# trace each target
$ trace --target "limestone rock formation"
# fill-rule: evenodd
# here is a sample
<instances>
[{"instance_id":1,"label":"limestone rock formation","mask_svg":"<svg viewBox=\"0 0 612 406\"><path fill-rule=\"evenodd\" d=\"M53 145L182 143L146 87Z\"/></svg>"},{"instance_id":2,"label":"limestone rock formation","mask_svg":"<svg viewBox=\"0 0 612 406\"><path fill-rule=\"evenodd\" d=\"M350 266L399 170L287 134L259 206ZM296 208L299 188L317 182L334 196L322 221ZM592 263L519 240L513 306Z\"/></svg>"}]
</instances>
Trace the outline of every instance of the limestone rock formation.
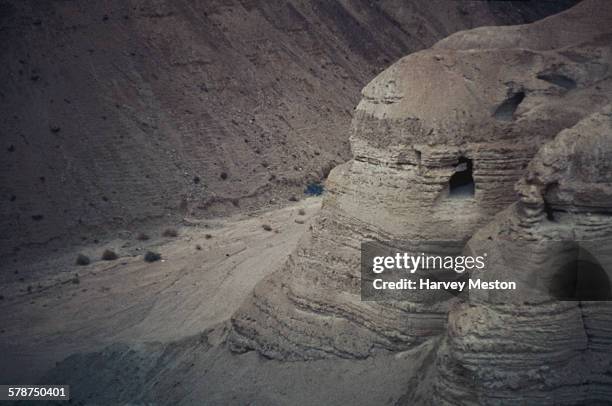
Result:
<instances>
[{"instance_id":1,"label":"limestone rock formation","mask_svg":"<svg viewBox=\"0 0 612 406\"><path fill-rule=\"evenodd\" d=\"M612 284L612 172L610 165L612 154L612 106L608 105L601 111L590 115L543 146L529 165L526 176L516 185L521 197L518 202L498 215L493 222L477 232L467 245L474 248L488 247L490 257L498 258L497 264L471 277L520 281L517 292L489 291L471 291L469 302L456 307L450 313L446 341L439 354L434 405L521 403L542 405L607 404L612 397L612 304L609 292ZM559 242L574 241L586 247L599 267L600 277L596 275L599 269L592 267L573 268L579 278L587 278L595 285L590 288L607 294L603 296L573 297L574 301L558 301L551 287L559 263L578 253Z\"/></svg>"},{"instance_id":2,"label":"limestone rock formation","mask_svg":"<svg viewBox=\"0 0 612 406\"><path fill-rule=\"evenodd\" d=\"M409 52L427 47L450 33L475 26L519 23L540 18L576 2L570 0L544 5L526 5L521 0L493 6L476 0L458 3L443 0L383 1L252 1L248 0L176 1L115 0L102 2L74 1L1 0L0 5L0 79L0 132L1 144L0 177L0 256L62 240L100 239L105 230L109 233L147 221L176 221L184 216L212 216L269 205L269 201L301 193L306 183L323 178L332 166L349 158L346 131L360 88L390 63Z\"/></svg>"},{"instance_id":3,"label":"limestone rock formation","mask_svg":"<svg viewBox=\"0 0 612 406\"><path fill-rule=\"evenodd\" d=\"M233 319L232 348L236 351L256 350L268 358L305 359L334 356L363 358L381 351L398 351L445 332L448 308L455 301L451 296L438 298L435 305L417 298L402 302L362 302L359 293L359 243L369 240L466 240L517 199L515 185L540 147L563 131L601 110L612 98L612 82L610 77L612 26L612 7L604 0L588 0L563 13L529 25L480 29L457 33L432 48L402 58L365 87L351 129L352 160L332 170L327 183L328 190L320 216L284 268L261 283ZM562 204L606 206L607 185L591 200L591 188L584 189L570 177L551 190L550 208L522 186L524 210L551 211L555 217ZM541 171L542 185L560 174ZM578 314L576 307L568 307L568 318ZM566 187L576 191L567 197ZM578 344L580 336L568 339ZM535 208L527 207L531 198Z\"/></svg>"}]
</instances>

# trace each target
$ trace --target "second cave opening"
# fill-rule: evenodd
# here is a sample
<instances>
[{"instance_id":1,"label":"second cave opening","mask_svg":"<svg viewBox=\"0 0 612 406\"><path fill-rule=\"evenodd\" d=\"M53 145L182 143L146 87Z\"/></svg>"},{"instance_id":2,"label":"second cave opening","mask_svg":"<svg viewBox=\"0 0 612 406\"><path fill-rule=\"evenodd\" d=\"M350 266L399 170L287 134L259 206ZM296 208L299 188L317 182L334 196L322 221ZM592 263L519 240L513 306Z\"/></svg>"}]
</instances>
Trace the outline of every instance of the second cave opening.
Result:
<instances>
[{"instance_id":1,"label":"second cave opening","mask_svg":"<svg viewBox=\"0 0 612 406\"><path fill-rule=\"evenodd\" d=\"M455 173L451 177L449 183L449 196L452 198L460 198L473 197L475 193L475 183L473 177L473 163L471 159L464 157L460 157L457 164Z\"/></svg>"}]
</instances>

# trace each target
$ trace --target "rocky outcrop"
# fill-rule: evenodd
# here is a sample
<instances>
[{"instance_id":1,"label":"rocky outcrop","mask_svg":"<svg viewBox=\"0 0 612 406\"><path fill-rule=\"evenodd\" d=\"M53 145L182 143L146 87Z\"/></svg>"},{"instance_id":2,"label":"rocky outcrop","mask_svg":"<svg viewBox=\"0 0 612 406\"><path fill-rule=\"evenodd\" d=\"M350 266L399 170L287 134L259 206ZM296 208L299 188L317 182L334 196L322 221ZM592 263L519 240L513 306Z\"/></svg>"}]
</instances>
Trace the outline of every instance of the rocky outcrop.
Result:
<instances>
[{"instance_id":1,"label":"rocky outcrop","mask_svg":"<svg viewBox=\"0 0 612 406\"><path fill-rule=\"evenodd\" d=\"M445 332L448 309L454 300L451 296L438 298L435 305L417 298L401 302L362 302L359 293L359 243L370 240L466 240L517 199L514 184L525 175L527 166L541 146L611 102L612 84L610 78L612 9L606 1L589 0L566 12L526 26L481 29L455 34L430 49L402 58L364 88L363 97L356 110L351 131L352 160L334 169L329 176L322 213L284 268L258 285L253 296L234 317L230 342L235 351L257 350L266 357L285 359L306 359L332 356L364 358L380 351L398 351ZM533 185L519 188L524 200L523 210L562 216L556 207L571 200L576 208L603 205L607 195L603 189L593 201L588 193L566 195L560 182L558 189L551 190L550 207L530 195ZM556 314L551 324L578 323L576 305L555 305L553 310L536 310ZM567 339L578 347L585 346L584 331L578 330ZM450 323L463 326L458 312ZM554 353L564 363L567 355ZM460 389L461 381L448 379ZM557 176L544 171L539 176ZM534 198L533 209L526 203Z\"/></svg>"},{"instance_id":2,"label":"rocky outcrop","mask_svg":"<svg viewBox=\"0 0 612 406\"><path fill-rule=\"evenodd\" d=\"M15 259L28 259L30 248L63 240L102 239L119 228L132 230L145 221L173 222L185 217L214 216L256 208L301 194L306 184L324 178L332 167L350 157L346 130L361 87L390 63L405 54L429 46L450 33L473 26L518 23L537 19L568 6L575 0L546 5L525 6L522 0L494 6L478 1L451 3L444 1L284 1L254 0L172 1L113 0L94 4L86 0L71 1L1 0L0 5L0 79L0 136L2 140L0 166L0 255L26 252Z\"/></svg>"},{"instance_id":3,"label":"rocky outcrop","mask_svg":"<svg viewBox=\"0 0 612 406\"><path fill-rule=\"evenodd\" d=\"M600 111L589 116L570 129L564 130L552 141L544 145L530 164L524 177L517 185L521 200L497 216L493 222L477 232L468 244L468 249L486 249L497 263L471 277L519 281L518 290L511 293L500 291L471 291L469 302L456 307L450 312L446 342L439 355L434 404L536 404L540 405L607 404L612 398L612 306L609 293L612 286L612 172L609 165L612 152L612 105ZM573 301L559 301L555 282L560 263L577 259L578 250L568 249L567 241L575 242L588 251L597 267L573 267L572 280L585 280L593 285L581 293L601 292L603 297L573 295ZM568 287L577 288L580 283L570 283Z\"/></svg>"}]
</instances>

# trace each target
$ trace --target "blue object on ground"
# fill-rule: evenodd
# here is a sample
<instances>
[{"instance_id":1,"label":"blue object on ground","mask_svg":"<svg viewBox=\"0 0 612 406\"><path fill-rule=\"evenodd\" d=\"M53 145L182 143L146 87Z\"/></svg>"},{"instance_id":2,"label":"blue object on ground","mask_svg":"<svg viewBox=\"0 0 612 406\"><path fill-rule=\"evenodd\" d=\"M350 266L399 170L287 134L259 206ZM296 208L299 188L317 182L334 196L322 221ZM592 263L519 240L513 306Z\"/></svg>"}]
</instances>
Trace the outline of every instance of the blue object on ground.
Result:
<instances>
[{"instance_id":1,"label":"blue object on ground","mask_svg":"<svg viewBox=\"0 0 612 406\"><path fill-rule=\"evenodd\" d=\"M312 196L318 196L322 194L324 190L324 187L320 183L315 182L308 184L308 185L305 190L305 194Z\"/></svg>"}]
</instances>

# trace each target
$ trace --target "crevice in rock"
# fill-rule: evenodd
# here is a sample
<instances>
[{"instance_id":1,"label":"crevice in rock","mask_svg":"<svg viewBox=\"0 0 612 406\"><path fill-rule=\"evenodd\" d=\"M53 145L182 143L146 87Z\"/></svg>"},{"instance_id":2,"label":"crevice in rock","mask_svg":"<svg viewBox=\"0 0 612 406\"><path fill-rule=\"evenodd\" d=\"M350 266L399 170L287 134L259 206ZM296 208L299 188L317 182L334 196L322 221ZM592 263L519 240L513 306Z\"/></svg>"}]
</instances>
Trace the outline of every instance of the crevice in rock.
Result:
<instances>
[{"instance_id":1,"label":"crevice in rock","mask_svg":"<svg viewBox=\"0 0 612 406\"><path fill-rule=\"evenodd\" d=\"M555 73L542 73L537 75L537 78L563 88L567 90L571 90L577 87L576 81L571 78L567 76L561 74Z\"/></svg>"},{"instance_id":2,"label":"crevice in rock","mask_svg":"<svg viewBox=\"0 0 612 406\"><path fill-rule=\"evenodd\" d=\"M415 150L416 163L417 167L417 173L420 174L422 173L422 168L421 164L422 160L422 152L418 150Z\"/></svg>"},{"instance_id":3,"label":"crevice in rock","mask_svg":"<svg viewBox=\"0 0 612 406\"><path fill-rule=\"evenodd\" d=\"M546 186L545 192L543 197L544 203L544 211L548 220L552 222L556 222L555 212L561 210L554 210L549 202L549 197L554 191L558 187L557 183L553 183Z\"/></svg>"},{"instance_id":4,"label":"crevice in rock","mask_svg":"<svg viewBox=\"0 0 612 406\"><path fill-rule=\"evenodd\" d=\"M499 105L494 113L494 117L499 120L504 121L512 121L514 118L514 114L518 107L525 97L525 92L521 91L510 94L500 105Z\"/></svg>"}]
</instances>

